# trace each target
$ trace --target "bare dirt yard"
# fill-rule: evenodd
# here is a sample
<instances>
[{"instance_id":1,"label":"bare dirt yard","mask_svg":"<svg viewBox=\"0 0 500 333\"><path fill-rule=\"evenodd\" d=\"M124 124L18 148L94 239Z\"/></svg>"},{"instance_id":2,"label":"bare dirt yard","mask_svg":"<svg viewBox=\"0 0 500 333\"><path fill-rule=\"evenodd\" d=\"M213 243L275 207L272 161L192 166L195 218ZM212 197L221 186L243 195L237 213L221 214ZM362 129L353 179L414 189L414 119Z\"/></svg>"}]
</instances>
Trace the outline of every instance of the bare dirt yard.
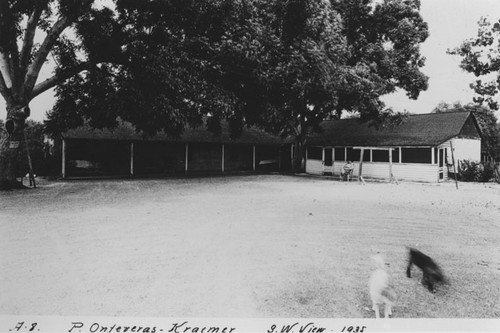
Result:
<instances>
[{"instance_id":1,"label":"bare dirt yard","mask_svg":"<svg viewBox=\"0 0 500 333\"><path fill-rule=\"evenodd\" d=\"M406 183L395 184L370 182L364 186L354 182L346 183L336 180L296 176L266 175L147 180L43 181L37 189L0 193L0 315L16 315L178 317L244 317L373 318L367 284L373 265L371 256L378 253L385 256L398 299L392 315L396 318L500 318L500 185L460 183L458 191L453 183L434 184ZM420 283L421 273L414 267L411 280L405 274L407 255L405 246L415 246L439 263L450 282L432 295Z\"/></svg>"}]
</instances>

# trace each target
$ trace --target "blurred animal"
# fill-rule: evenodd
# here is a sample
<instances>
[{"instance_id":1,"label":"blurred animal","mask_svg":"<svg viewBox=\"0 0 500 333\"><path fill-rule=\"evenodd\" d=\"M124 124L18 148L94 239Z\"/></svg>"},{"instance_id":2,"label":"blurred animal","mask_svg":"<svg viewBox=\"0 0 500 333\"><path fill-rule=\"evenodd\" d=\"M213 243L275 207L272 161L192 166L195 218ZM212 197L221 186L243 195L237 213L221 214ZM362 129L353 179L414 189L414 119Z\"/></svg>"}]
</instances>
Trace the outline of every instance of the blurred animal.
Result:
<instances>
[{"instance_id":1,"label":"blurred animal","mask_svg":"<svg viewBox=\"0 0 500 333\"><path fill-rule=\"evenodd\" d=\"M413 264L421 269L423 274L422 283L430 292L434 293L435 289L434 287L437 282L444 282L444 276L439 266L428 256L421 252L417 250L412 248L408 248L409 252L409 257L408 264L406 272L408 278L411 278L411 269Z\"/></svg>"},{"instance_id":2,"label":"blurred animal","mask_svg":"<svg viewBox=\"0 0 500 333\"><path fill-rule=\"evenodd\" d=\"M372 272L369 282L369 289L372 302L373 306L372 308L375 312L376 318L380 318L380 312L379 308L380 304L385 304L384 314L387 319L392 313L392 307L396 300L396 294L394 290L390 286L390 279L389 275L385 269L385 264L384 260L381 255L377 255L373 257L376 264L376 270Z\"/></svg>"}]
</instances>

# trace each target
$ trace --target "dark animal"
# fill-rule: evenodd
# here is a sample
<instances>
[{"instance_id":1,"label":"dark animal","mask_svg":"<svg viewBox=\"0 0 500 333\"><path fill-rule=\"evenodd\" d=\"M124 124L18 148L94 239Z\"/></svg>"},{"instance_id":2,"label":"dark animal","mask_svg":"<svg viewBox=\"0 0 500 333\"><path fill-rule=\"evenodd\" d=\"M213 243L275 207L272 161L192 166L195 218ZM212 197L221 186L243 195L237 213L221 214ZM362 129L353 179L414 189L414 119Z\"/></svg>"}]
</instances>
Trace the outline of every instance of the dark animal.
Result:
<instances>
[{"instance_id":1,"label":"dark animal","mask_svg":"<svg viewBox=\"0 0 500 333\"><path fill-rule=\"evenodd\" d=\"M422 280L422 284L427 287L430 292L434 293L435 291L434 285L439 282L444 282L444 276L440 268L430 257L415 249L409 247L409 259L408 266L406 272L408 278L411 278L411 268L413 264L420 268L423 274Z\"/></svg>"}]
</instances>

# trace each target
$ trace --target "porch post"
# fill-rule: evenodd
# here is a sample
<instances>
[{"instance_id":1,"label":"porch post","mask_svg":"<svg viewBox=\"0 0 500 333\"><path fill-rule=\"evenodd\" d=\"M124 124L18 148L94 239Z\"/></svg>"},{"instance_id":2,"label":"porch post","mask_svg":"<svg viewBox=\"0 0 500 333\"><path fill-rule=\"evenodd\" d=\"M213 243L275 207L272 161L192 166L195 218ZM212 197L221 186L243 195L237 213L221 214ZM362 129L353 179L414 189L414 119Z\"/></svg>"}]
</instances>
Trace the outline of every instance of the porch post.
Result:
<instances>
[{"instance_id":1,"label":"porch post","mask_svg":"<svg viewBox=\"0 0 500 333\"><path fill-rule=\"evenodd\" d=\"M435 148L433 147L431 147L431 164L434 165L435 163Z\"/></svg>"},{"instance_id":2,"label":"porch post","mask_svg":"<svg viewBox=\"0 0 500 333\"><path fill-rule=\"evenodd\" d=\"M253 145L253 170L255 173L256 169L256 147L257 146Z\"/></svg>"},{"instance_id":3,"label":"porch post","mask_svg":"<svg viewBox=\"0 0 500 333\"><path fill-rule=\"evenodd\" d=\"M185 174L189 173L188 172L188 156L189 150L188 143L186 143L185 146Z\"/></svg>"},{"instance_id":4,"label":"porch post","mask_svg":"<svg viewBox=\"0 0 500 333\"><path fill-rule=\"evenodd\" d=\"M393 176L392 167L392 148L389 148L389 169L390 173L389 178L391 182L392 180L392 174Z\"/></svg>"},{"instance_id":5,"label":"porch post","mask_svg":"<svg viewBox=\"0 0 500 333\"><path fill-rule=\"evenodd\" d=\"M362 169L364 153L364 148L361 148L360 156L359 167L358 182L362 181L364 185L365 182L362 176Z\"/></svg>"},{"instance_id":6,"label":"porch post","mask_svg":"<svg viewBox=\"0 0 500 333\"><path fill-rule=\"evenodd\" d=\"M222 144L222 155L221 168L222 172L224 172L225 166L224 159L225 161L225 146L226 145Z\"/></svg>"},{"instance_id":7,"label":"porch post","mask_svg":"<svg viewBox=\"0 0 500 333\"><path fill-rule=\"evenodd\" d=\"M63 179L66 178L66 142L64 138L62 140L62 177Z\"/></svg>"},{"instance_id":8,"label":"porch post","mask_svg":"<svg viewBox=\"0 0 500 333\"><path fill-rule=\"evenodd\" d=\"M130 173L133 177L134 173L134 144L135 143L131 142L131 148L130 146L131 151L130 158Z\"/></svg>"}]
</instances>

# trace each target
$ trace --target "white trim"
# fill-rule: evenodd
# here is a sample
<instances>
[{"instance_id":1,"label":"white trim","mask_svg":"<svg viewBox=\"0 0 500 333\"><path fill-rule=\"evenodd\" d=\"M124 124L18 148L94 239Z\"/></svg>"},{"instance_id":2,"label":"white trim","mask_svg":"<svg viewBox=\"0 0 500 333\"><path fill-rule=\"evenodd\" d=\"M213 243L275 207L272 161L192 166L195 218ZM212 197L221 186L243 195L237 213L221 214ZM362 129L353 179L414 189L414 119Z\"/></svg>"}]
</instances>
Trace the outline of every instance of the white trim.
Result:
<instances>
[{"instance_id":1,"label":"white trim","mask_svg":"<svg viewBox=\"0 0 500 333\"><path fill-rule=\"evenodd\" d=\"M133 175L134 175L134 144L135 143L131 142L131 146L130 163L130 174Z\"/></svg>"},{"instance_id":2,"label":"white trim","mask_svg":"<svg viewBox=\"0 0 500 333\"><path fill-rule=\"evenodd\" d=\"M222 154L221 169L223 173L225 170L225 146L226 145L222 144Z\"/></svg>"},{"instance_id":3,"label":"white trim","mask_svg":"<svg viewBox=\"0 0 500 333\"><path fill-rule=\"evenodd\" d=\"M62 177L63 179L66 178L66 141L63 137L62 142Z\"/></svg>"},{"instance_id":4,"label":"white trim","mask_svg":"<svg viewBox=\"0 0 500 333\"><path fill-rule=\"evenodd\" d=\"M187 142L185 145L185 173L189 172L188 171L188 159L189 149L189 145Z\"/></svg>"},{"instance_id":5,"label":"white trim","mask_svg":"<svg viewBox=\"0 0 500 333\"><path fill-rule=\"evenodd\" d=\"M256 147L257 146L253 145L253 171L256 171Z\"/></svg>"}]
</instances>

